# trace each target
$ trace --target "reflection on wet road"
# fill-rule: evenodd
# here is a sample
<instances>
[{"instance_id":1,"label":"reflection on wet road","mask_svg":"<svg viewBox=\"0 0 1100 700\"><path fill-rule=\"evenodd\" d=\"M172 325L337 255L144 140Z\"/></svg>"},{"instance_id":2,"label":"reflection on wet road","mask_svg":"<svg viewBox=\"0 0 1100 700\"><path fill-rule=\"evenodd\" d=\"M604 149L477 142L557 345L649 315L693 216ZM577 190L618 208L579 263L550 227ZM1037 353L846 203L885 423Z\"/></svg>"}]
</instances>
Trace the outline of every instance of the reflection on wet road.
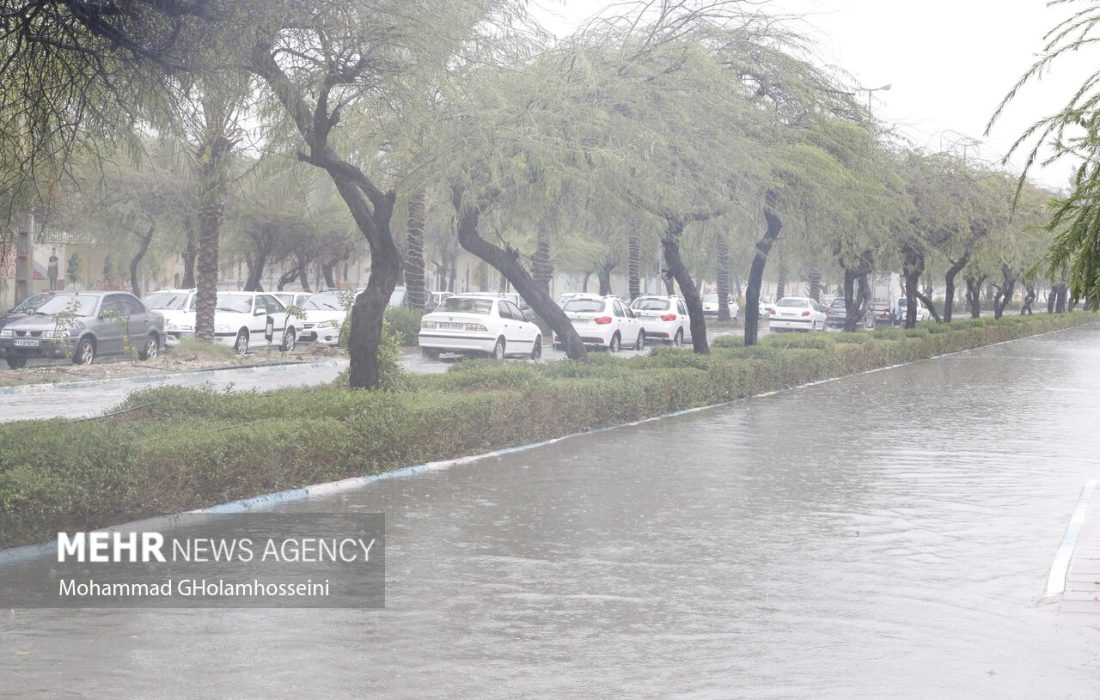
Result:
<instances>
[{"instance_id":1,"label":"reflection on wet road","mask_svg":"<svg viewBox=\"0 0 1100 700\"><path fill-rule=\"evenodd\" d=\"M385 511L387 519L387 608L383 611L13 611L0 620L0 693L31 696L435 697L507 698L520 697L1097 697L1100 693L1100 620L1037 601L1082 482L1097 476L1100 450L1100 331L1095 325L742 402L727 407L568 440L540 448L282 508L318 512Z\"/></svg>"}]
</instances>

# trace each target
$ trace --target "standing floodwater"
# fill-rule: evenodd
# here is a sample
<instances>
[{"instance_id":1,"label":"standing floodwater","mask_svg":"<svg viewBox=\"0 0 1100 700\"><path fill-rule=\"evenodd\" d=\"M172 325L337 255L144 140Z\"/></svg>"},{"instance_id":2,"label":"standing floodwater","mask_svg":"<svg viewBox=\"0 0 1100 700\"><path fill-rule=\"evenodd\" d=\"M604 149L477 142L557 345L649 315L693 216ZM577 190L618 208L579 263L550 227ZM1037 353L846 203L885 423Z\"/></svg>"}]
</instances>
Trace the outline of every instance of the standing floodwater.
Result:
<instances>
[{"instance_id":1,"label":"standing floodwater","mask_svg":"<svg viewBox=\"0 0 1100 700\"><path fill-rule=\"evenodd\" d=\"M436 697L1095 697L1100 695L1100 618L1066 614L1037 601L1082 484L1100 471L1100 332L1095 325L751 400L723 408L564 441L551 446L413 478L380 482L362 491L284 508L297 511L386 513L387 610L14 611L0 618L0 694L19 696Z\"/></svg>"}]
</instances>

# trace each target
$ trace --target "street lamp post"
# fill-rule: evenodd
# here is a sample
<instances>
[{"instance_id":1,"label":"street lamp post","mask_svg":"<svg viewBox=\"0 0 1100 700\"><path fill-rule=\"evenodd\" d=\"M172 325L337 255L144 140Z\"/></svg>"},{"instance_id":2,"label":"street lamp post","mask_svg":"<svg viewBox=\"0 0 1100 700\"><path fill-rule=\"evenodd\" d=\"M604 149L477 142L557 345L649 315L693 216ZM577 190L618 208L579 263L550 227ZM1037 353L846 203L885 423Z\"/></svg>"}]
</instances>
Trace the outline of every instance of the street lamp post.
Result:
<instances>
[{"instance_id":1,"label":"street lamp post","mask_svg":"<svg viewBox=\"0 0 1100 700\"><path fill-rule=\"evenodd\" d=\"M867 99L868 113L873 116L872 103L872 93L878 91L888 91L892 88L892 84L885 84L881 86L873 88L865 88L861 87L855 89L855 92L867 92Z\"/></svg>"}]
</instances>

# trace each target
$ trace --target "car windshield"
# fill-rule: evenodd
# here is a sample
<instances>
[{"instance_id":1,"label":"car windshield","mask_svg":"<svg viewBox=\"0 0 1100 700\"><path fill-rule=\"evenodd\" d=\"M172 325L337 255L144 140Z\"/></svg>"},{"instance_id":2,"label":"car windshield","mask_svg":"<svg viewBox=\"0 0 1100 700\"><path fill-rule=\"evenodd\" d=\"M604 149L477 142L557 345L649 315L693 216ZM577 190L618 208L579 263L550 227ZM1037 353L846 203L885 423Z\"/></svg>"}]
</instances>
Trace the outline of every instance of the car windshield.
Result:
<instances>
[{"instance_id":1,"label":"car windshield","mask_svg":"<svg viewBox=\"0 0 1100 700\"><path fill-rule=\"evenodd\" d=\"M153 293L144 298L146 307L153 310L182 310L186 307L190 293L188 292L173 292L163 291Z\"/></svg>"},{"instance_id":2,"label":"car windshield","mask_svg":"<svg viewBox=\"0 0 1100 700\"><path fill-rule=\"evenodd\" d=\"M846 303L844 299L836 299L831 302L831 308L838 309L842 309L846 308Z\"/></svg>"},{"instance_id":3,"label":"car windshield","mask_svg":"<svg viewBox=\"0 0 1100 700\"><path fill-rule=\"evenodd\" d=\"M76 316L87 317L94 315L98 304L99 296L90 294L56 294L46 301L35 310L35 314L48 315L63 313L71 313Z\"/></svg>"},{"instance_id":4,"label":"car windshield","mask_svg":"<svg viewBox=\"0 0 1100 700\"><path fill-rule=\"evenodd\" d=\"M302 304L303 310L331 310L342 311L346 308L339 294L316 294L311 297ZM353 298L349 296L349 303Z\"/></svg>"},{"instance_id":5,"label":"car windshield","mask_svg":"<svg viewBox=\"0 0 1100 700\"><path fill-rule=\"evenodd\" d=\"M702 300L703 303L716 304L718 303L718 295L714 293L703 295Z\"/></svg>"},{"instance_id":6,"label":"car windshield","mask_svg":"<svg viewBox=\"0 0 1100 700\"><path fill-rule=\"evenodd\" d=\"M785 298L780 300L777 304L778 307L786 307L803 308L809 306L808 301L804 299L789 298Z\"/></svg>"},{"instance_id":7,"label":"car windshield","mask_svg":"<svg viewBox=\"0 0 1100 700\"><path fill-rule=\"evenodd\" d=\"M249 295L217 294L216 310L240 313L251 313L253 296Z\"/></svg>"},{"instance_id":8,"label":"car windshield","mask_svg":"<svg viewBox=\"0 0 1100 700\"><path fill-rule=\"evenodd\" d=\"M663 311L669 308L670 302L664 299L648 298L639 298L631 305L635 310L652 311Z\"/></svg>"},{"instance_id":9,"label":"car windshield","mask_svg":"<svg viewBox=\"0 0 1100 700\"><path fill-rule=\"evenodd\" d=\"M490 313L493 301L489 299L481 299L454 297L450 297L443 302L436 310L436 312L459 313L465 313L487 315Z\"/></svg>"},{"instance_id":10,"label":"car windshield","mask_svg":"<svg viewBox=\"0 0 1100 700\"><path fill-rule=\"evenodd\" d=\"M587 299L581 298L568 300L562 307L564 311L577 312L600 312L604 310L604 300L600 299Z\"/></svg>"},{"instance_id":11,"label":"car windshield","mask_svg":"<svg viewBox=\"0 0 1100 700\"><path fill-rule=\"evenodd\" d=\"M31 313L51 297L52 294L44 293L34 295L22 301L11 310L12 313Z\"/></svg>"}]
</instances>

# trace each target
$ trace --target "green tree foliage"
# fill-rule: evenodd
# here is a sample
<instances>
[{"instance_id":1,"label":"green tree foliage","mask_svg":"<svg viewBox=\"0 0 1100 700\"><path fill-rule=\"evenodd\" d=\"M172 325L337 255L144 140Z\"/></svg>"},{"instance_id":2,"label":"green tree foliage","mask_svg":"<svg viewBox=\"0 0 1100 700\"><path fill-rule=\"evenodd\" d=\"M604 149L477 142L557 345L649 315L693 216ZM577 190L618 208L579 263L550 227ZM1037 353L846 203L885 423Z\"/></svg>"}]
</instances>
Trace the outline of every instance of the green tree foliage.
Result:
<instances>
[{"instance_id":1,"label":"green tree foliage","mask_svg":"<svg viewBox=\"0 0 1100 700\"><path fill-rule=\"evenodd\" d=\"M1051 278L1058 279L1068 274L1071 298L1088 301L1095 311L1100 303L1100 108L1100 70L1090 74L1060 109L1036 122L1019 137L1012 150L1027 150L1027 164L1019 182L1022 188L1029 169L1039 157L1041 147L1048 147L1053 153L1045 162L1050 163L1063 158L1075 159L1079 164L1074 173L1071 192L1055 200L1047 228L1055 234L1053 242L1043 259L1042 270ZM991 119L987 131L1027 83L1039 79L1063 58L1092 47L1100 30L1100 3L1095 0L1051 0L1050 6L1063 6L1068 15L1044 36L1045 44L1039 57L1003 100Z\"/></svg>"}]
</instances>

